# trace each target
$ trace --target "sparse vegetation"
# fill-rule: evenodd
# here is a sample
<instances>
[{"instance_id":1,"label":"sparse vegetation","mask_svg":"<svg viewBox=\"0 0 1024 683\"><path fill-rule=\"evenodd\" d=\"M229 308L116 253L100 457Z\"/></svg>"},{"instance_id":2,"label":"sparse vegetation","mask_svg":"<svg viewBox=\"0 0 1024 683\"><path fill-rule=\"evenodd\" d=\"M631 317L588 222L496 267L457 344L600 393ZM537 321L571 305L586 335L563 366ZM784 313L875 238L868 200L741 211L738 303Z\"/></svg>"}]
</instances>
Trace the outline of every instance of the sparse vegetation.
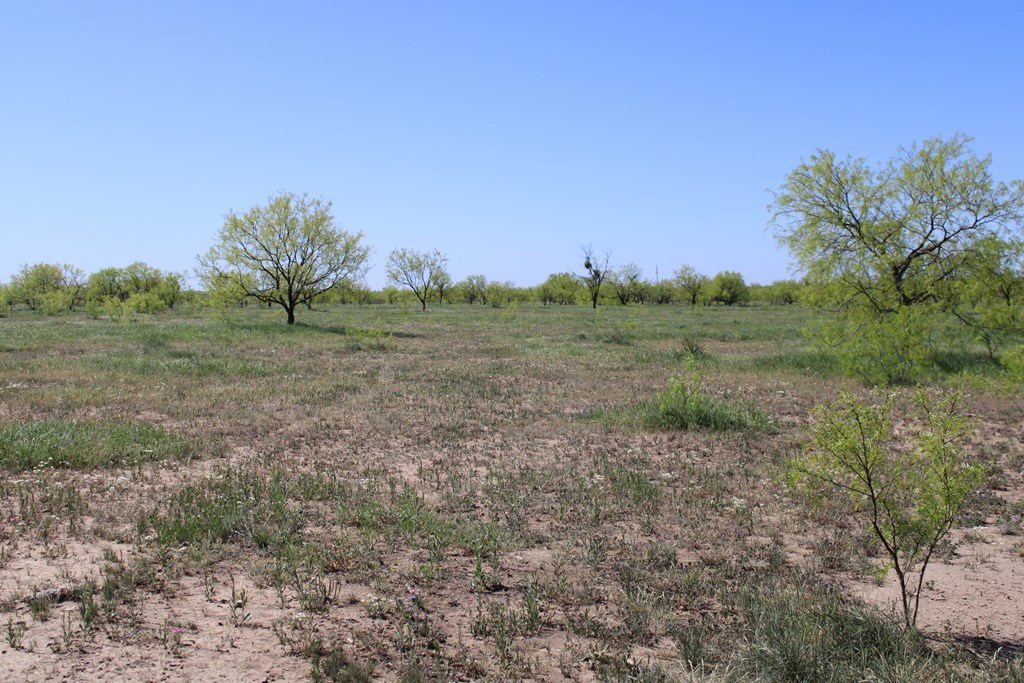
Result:
<instances>
[{"instance_id":1,"label":"sparse vegetation","mask_svg":"<svg viewBox=\"0 0 1024 683\"><path fill-rule=\"evenodd\" d=\"M835 501L824 500L812 523L781 482L785 464L803 446L811 407L832 402L837 387L850 389L833 354L809 347L799 332L811 314L801 306L601 306L520 305L514 310L447 304L426 317L396 305L318 307L302 325L282 326L268 308L226 308L214 318L177 308L126 326L74 312L45 318L19 311L3 321L0 356L0 468L0 621L8 625L9 656L47 658L57 673L88 666L112 650L137 653L141 672L175 666L202 678L201 663L263 649L276 675L308 680L494 680L522 678L620 680L940 680L973 682L1014 680L1021 665L970 640L987 616L954 623L947 635L928 612L928 581L921 585L920 631L903 627L885 599L859 600L883 549L855 529ZM1016 394L1004 392L1009 353L993 362L982 345L961 349L962 359L928 371L937 391L977 375L1001 390L973 395L964 406L988 427L985 443L965 442L963 454L983 461L990 475L961 505L966 519L1000 521L984 534L1019 532L1020 506L1004 502L992 489L1019 490L1019 435L1005 417L1016 410ZM942 431L893 408L893 453L905 454L906 439ZM1004 545L973 543L1020 560L1013 538ZM941 543L930 562L956 561Z\"/></svg>"}]
</instances>

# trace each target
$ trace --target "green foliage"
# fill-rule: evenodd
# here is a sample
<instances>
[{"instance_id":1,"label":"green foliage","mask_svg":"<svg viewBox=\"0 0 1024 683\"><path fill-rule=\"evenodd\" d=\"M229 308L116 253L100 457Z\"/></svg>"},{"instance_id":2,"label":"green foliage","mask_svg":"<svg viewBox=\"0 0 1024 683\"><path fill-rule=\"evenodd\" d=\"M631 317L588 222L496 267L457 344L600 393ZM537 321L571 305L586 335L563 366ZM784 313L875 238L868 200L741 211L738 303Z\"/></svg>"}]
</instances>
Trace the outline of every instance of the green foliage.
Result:
<instances>
[{"instance_id":1,"label":"green foliage","mask_svg":"<svg viewBox=\"0 0 1024 683\"><path fill-rule=\"evenodd\" d=\"M769 303L781 305L789 305L797 303L801 297L803 288L801 284L794 280L777 280L765 288Z\"/></svg>"},{"instance_id":2,"label":"green foliage","mask_svg":"<svg viewBox=\"0 0 1024 683\"><path fill-rule=\"evenodd\" d=\"M119 421L93 421L48 419L24 423L14 423L0 428L0 466L10 471L27 470L42 466L90 469L102 467L135 465L142 462L183 457L191 453L192 447L187 441L153 426L142 423Z\"/></svg>"},{"instance_id":3,"label":"green foliage","mask_svg":"<svg viewBox=\"0 0 1024 683\"><path fill-rule=\"evenodd\" d=\"M988 240L979 244L979 252L970 275L956 282L952 294L956 299L957 305L949 307L956 317L973 331L977 339L984 344L990 356L994 356L998 347L1024 332L1024 243L1005 245L996 240Z\"/></svg>"},{"instance_id":4,"label":"green foliage","mask_svg":"<svg viewBox=\"0 0 1024 683\"><path fill-rule=\"evenodd\" d=\"M73 309L73 294L69 291L65 289L59 289L45 292L36 298L35 305L35 309L46 315L55 315L59 313Z\"/></svg>"},{"instance_id":5,"label":"green foliage","mask_svg":"<svg viewBox=\"0 0 1024 683\"><path fill-rule=\"evenodd\" d=\"M1003 362L1008 371L1010 385L1017 385L1024 384L1024 346L1019 346L1003 355Z\"/></svg>"},{"instance_id":6,"label":"green foliage","mask_svg":"<svg viewBox=\"0 0 1024 683\"><path fill-rule=\"evenodd\" d=\"M508 281L503 282L495 281L489 281L485 289L485 296L487 303L494 307L501 307L508 306L521 301L520 293L513 283Z\"/></svg>"},{"instance_id":7,"label":"green foliage","mask_svg":"<svg viewBox=\"0 0 1024 683\"><path fill-rule=\"evenodd\" d=\"M940 318L926 306L902 308L890 314L880 316L864 309L854 309L841 312L831 319L824 319L808 328L808 337L821 348L831 350L845 374L858 378L870 385L907 385L919 380L927 367L938 334L937 323Z\"/></svg>"},{"instance_id":8,"label":"green foliage","mask_svg":"<svg viewBox=\"0 0 1024 683\"><path fill-rule=\"evenodd\" d=\"M545 305L553 304L564 305L574 305L578 303L583 291L582 284L576 276L570 273L556 273L551 275L539 286L539 295L541 302Z\"/></svg>"},{"instance_id":9,"label":"green foliage","mask_svg":"<svg viewBox=\"0 0 1024 683\"><path fill-rule=\"evenodd\" d=\"M690 305L696 305L701 299L702 294L709 282L709 278L705 275L701 274L692 267L687 265L684 265L674 272L674 279L680 290L684 293L685 299Z\"/></svg>"},{"instance_id":10,"label":"green foliage","mask_svg":"<svg viewBox=\"0 0 1024 683\"><path fill-rule=\"evenodd\" d=\"M688 364L687 374L671 378L667 387L653 404L648 404L643 412L643 424L649 428L679 430L704 429L716 431L729 431L767 429L772 427L771 419L754 405L738 405L713 398L702 391L703 378L695 362L691 360Z\"/></svg>"},{"instance_id":11,"label":"green foliage","mask_svg":"<svg viewBox=\"0 0 1024 683\"><path fill-rule=\"evenodd\" d=\"M910 308L921 314L950 312L972 328L992 352L998 336L1014 327L1020 319L1020 255L1024 238L1020 227L1024 216L1024 182L998 183L990 176L990 157L978 158L969 148L970 139L961 134L948 140L930 139L919 146L898 150L892 160L875 170L860 159L839 159L832 152L820 151L788 175L772 207L776 239L787 248L807 277L807 302L820 307L836 307L850 315L844 343L858 345L858 328L864 324L870 333L858 354L870 362L872 355L886 348L878 339L888 337L899 323L882 320ZM912 365L894 372L898 379L919 370L910 355L900 351L899 365ZM853 374L865 375L863 362L846 362ZM914 324L913 334L920 334L921 317L903 318Z\"/></svg>"},{"instance_id":12,"label":"green foliage","mask_svg":"<svg viewBox=\"0 0 1024 683\"><path fill-rule=\"evenodd\" d=\"M288 316L287 324L295 324L295 308L301 304L310 304L319 296L361 276L370 250L361 244L362 233L351 234L336 228L330 202L291 192L268 198L266 206L253 206L243 214L229 213L218 235L217 242L200 260L197 272L207 288L234 296L240 293L259 302L283 307Z\"/></svg>"},{"instance_id":13,"label":"green foliage","mask_svg":"<svg viewBox=\"0 0 1024 683\"><path fill-rule=\"evenodd\" d=\"M628 263L609 274L609 283L616 297L622 305L627 305L632 302L643 303L644 291L642 276L642 271L639 266L634 263Z\"/></svg>"},{"instance_id":14,"label":"green foliage","mask_svg":"<svg viewBox=\"0 0 1024 683\"><path fill-rule=\"evenodd\" d=\"M182 275L171 272L165 273L142 262L135 262L124 268L108 267L94 273L88 278L87 293L87 309L93 317L109 317L116 320L130 319L142 314L155 314L171 308L180 300Z\"/></svg>"},{"instance_id":15,"label":"green foliage","mask_svg":"<svg viewBox=\"0 0 1024 683\"><path fill-rule=\"evenodd\" d=\"M879 405L866 405L845 392L831 405L818 407L814 413L815 422L811 440L803 454L789 464L789 484L815 502L836 499L863 522L883 546L900 583L903 617L908 628L916 622L921 588L930 558L960 516L968 494L980 485L984 473L980 466L963 462L963 444L971 432L972 422L961 413L959 393L940 398L919 390L915 397L915 412L906 447L894 435L892 413L899 394L891 394Z\"/></svg>"},{"instance_id":16,"label":"green foliage","mask_svg":"<svg viewBox=\"0 0 1024 683\"><path fill-rule=\"evenodd\" d=\"M464 301L469 304L479 303L486 304L487 302L485 290L487 285L487 278L483 275L471 275L460 283Z\"/></svg>"},{"instance_id":17,"label":"green foliage","mask_svg":"<svg viewBox=\"0 0 1024 683\"><path fill-rule=\"evenodd\" d=\"M7 293L10 303L22 303L31 310L52 314L65 310L71 310L83 302L84 286L83 282L84 274L81 270L69 264L60 265L56 264L39 263L31 266L23 265L17 274L13 276Z\"/></svg>"},{"instance_id":18,"label":"green foliage","mask_svg":"<svg viewBox=\"0 0 1024 683\"><path fill-rule=\"evenodd\" d=\"M731 271L723 271L715 275L708 285L711 298L716 302L729 306L748 301L750 297L749 289L743 277L739 272Z\"/></svg>"},{"instance_id":19,"label":"green foliage","mask_svg":"<svg viewBox=\"0 0 1024 683\"><path fill-rule=\"evenodd\" d=\"M422 310L426 310L426 303L438 290L440 285L447 286L451 279L447 271L448 257L436 249L431 252L420 252L400 247L390 253L386 267L388 281L400 286L408 287L420 302Z\"/></svg>"}]
</instances>

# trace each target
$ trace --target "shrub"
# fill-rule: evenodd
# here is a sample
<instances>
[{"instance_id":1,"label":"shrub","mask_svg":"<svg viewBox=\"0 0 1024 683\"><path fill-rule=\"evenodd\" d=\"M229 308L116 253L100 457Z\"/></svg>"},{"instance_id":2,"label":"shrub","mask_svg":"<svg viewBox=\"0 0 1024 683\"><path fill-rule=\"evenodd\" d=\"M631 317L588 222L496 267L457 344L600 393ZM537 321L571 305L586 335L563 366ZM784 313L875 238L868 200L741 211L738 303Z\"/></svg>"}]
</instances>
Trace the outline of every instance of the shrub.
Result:
<instances>
[{"instance_id":1,"label":"shrub","mask_svg":"<svg viewBox=\"0 0 1024 683\"><path fill-rule=\"evenodd\" d=\"M883 546L900 585L903 617L907 628L915 625L926 570L932 555L958 519L970 492L979 487L984 473L979 465L964 463L962 444L973 429L970 420L960 412L960 393L938 398L920 390L916 396L916 411L907 449L895 439L891 414L899 394L892 394L879 405L865 405L846 392L833 404L816 408L811 441L801 456L790 462L790 484L816 502L828 498L845 502L851 514L861 520Z\"/></svg>"},{"instance_id":2,"label":"shrub","mask_svg":"<svg viewBox=\"0 0 1024 683\"><path fill-rule=\"evenodd\" d=\"M919 307L909 307L895 312L883 315L858 311L848 311L831 321L812 329L810 334L819 347L834 352L844 373L874 386L907 385L917 380L928 365L936 329L936 314Z\"/></svg>"}]
</instances>

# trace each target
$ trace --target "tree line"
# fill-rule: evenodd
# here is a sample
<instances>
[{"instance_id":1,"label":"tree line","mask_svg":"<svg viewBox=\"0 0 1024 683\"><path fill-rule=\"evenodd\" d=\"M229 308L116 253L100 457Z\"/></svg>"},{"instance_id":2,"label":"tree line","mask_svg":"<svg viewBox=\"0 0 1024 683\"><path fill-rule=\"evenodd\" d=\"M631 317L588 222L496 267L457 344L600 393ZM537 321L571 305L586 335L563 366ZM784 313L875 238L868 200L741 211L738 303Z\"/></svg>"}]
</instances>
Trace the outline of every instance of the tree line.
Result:
<instances>
[{"instance_id":1,"label":"tree line","mask_svg":"<svg viewBox=\"0 0 1024 683\"><path fill-rule=\"evenodd\" d=\"M173 272L165 272L139 261L123 268L109 267L88 275L74 265L41 263L22 266L7 285L0 284L0 308L20 307L48 315L83 309L94 315L120 317L128 313L160 313L182 303L243 306L255 303L276 303L254 296L225 276L213 278L209 287L198 290L184 288L185 275ZM593 305L592 293L583 277L568 271L552 274L541 284L523 287L509 281L491 280L479 273L454 282L447 269L447 258L439 251L419 253L402 248L394 255L402 261L389 265L389 284L380 290L372 290L359 281L348 281L303 297L295 297L295 309L301 304L397 304L411 300L424 309L430 304L461 304L503 307L522 302L556 306ZM792 304L800 302L804 284L795 280L780 280L767 285L747 284L740 272L724 271L710 277L689 266L679 267L669 279L644 280L641 269L633 263L611 271L598 292L597 302L603 305L648 305L681 304L696 306L759 304ZM424 266L427 260L437 261L432 267Z\"/></svg>"},{"instance_id":2,"label":"tree line","mask_svg":"<svg viewBox=\"0 0 1024 683\"><path fill-rule=\"evenodd\" d=\"M798 301L835 313L814 321L807 334L820 349L836 355L847 372L873 383L911 383L920 369L932 362L951 320L983 344L992 358L1021 341L1024 328L1024 181L999 182L990 175L991 157L975 155L965 134L899 149L891 159L878 165L820 150L791 172L773 198L771 224L777 241L791 252L802 277L761 286L747 284L738 272L724 271L710 277L683 265L667 279L646 280L637 264L611 266L611 256L584 246L577 268L553 274L537 286L525 288L475 275L455 283L443 252L397 248L387 257L387 288L371 293L363 282L369 254L362 235L337 228L330 201L284 192L242 213L229 212L210 250L201 256L196 270L206 302L243 305L252 301L283 308L291 325L299 306L332 301L395 302L411 296L425 310L430 301L501 306L527 300L549 305L616 303L621 305L678 303L733 306L753 301L786 304ZM182 276L137 263L123 268L110 268L88 276L70 265L44 264L23 267L0 292L0 302L51 313L87 305L92 311L153 311L173 307L181 294Z\"/></svg>"},{"instance_id":3,"label":"tree line","mask_svg":"<svg viewBox=\"0 0 1024 683\"><path fill-rule=\"evenodd\" d=\"M108 267L88 275L81 269L69 264L40 263L22 266L7 285L0 284L0 309L22 304L29 310L50 314L84 308L96 315L120 316L129 311L139 313L155 313L172 308L186 295L183 289L184 275L173 272L165 272L141 262L136 262L122 268Z\"/></svg>"}]
</instances>

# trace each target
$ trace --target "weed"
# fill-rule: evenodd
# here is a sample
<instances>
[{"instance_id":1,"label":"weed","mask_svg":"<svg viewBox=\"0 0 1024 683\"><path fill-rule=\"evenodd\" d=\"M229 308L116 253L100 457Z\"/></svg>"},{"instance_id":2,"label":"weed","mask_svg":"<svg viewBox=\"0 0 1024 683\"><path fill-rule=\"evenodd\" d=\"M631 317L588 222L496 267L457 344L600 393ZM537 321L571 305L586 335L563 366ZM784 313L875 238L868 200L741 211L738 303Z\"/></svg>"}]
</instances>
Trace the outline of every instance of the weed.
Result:
<instances>
[{"instance_id":1,"label":"weed","mask_svg":"<svg viewBox=\"0 0 1024 683\"><path fill-rule=\"evenodd\" d=\"M7 621L5 632L7 644L14 649L22 649L23 639L28 626L23 622L14 622L13 617L9 617Z\"/></svg>"},{"instance_id":2,"label":"weed","mask_svg":"<svg viewBox=\"0 0 1024 683\"><path fill-rule=\"evenodd\" d=\"M251 614L247 609L248 603L248 597L245 588L236 589L236 584L234 574L229 574L231 587L231 596L229 604L230 616L230 621L233 626L237 628L244 626L251 620Z\"/></svg>"},{"instance_id":3,"label":"weed","mask_svg":"<svg viewBox=\"0 0 1024 683\"><path fill-rule=\"evenodd\" d=\"M47 597L33 597L29 602L29 608L34 621L45 622L50 618L52 609L52 601Z\"/></svg>"},{"instance_id":4,"label":"weed","mask_svg":"<svg viewBox=\"0 0 1024 683\"><path fill-rule=\"evenodd\" d=\"M354 663L340 646L334 646L323 652L317 650L312 653L311 660L311 678L314 683L368 683L372 680L374 668L370 666Z\"/></svg>"},{"instance_id":5,"label":"weed","mask_svg":"<svg viewBox=\"0 0 1024 683\"><path fill-rule=\"evenodd\" d=\"M92 638L99 614L99 607L95 601L94 596L94 587L89 585L81 593L78 611L80 619L82 633L88 638Z\"/></svg>"}]
</instances>

